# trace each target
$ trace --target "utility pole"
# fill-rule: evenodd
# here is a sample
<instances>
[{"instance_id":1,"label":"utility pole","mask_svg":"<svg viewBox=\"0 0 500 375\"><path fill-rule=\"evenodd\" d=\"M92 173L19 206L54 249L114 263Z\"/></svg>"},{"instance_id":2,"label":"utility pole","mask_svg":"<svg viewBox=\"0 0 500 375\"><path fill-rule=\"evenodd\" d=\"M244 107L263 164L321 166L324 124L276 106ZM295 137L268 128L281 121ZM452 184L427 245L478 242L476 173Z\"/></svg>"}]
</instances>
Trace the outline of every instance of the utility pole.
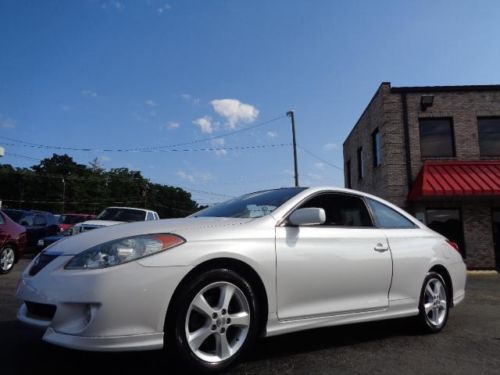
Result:
<instances>
[{"instance_id":1,"label":"utility pole","mask_svg":"<svg viewBox=\"0 0 500 375\"><path fill-rule=\"evenodd\" d=\"M296 134L295 125L295 119L294 112L295 111L291 110L286 113L287 116L291 118L292 132L292 138L293 136L292 143L293 147L294 165L294 173L295 187L298 187L299 185L298 171L297 156Z\"/></svg>"},{"instance_id":2,"label":"utility pole","mask_svg":"<svg viewBox=\"0 0 500 375\"><path fill-rule=\"evenodd\" d=\"M60 213L64 214L65 212L65 195L66 187L66 183L64 178L62 178L63 187L62 202L62 212Z\"/></svg>"}]
</instances>

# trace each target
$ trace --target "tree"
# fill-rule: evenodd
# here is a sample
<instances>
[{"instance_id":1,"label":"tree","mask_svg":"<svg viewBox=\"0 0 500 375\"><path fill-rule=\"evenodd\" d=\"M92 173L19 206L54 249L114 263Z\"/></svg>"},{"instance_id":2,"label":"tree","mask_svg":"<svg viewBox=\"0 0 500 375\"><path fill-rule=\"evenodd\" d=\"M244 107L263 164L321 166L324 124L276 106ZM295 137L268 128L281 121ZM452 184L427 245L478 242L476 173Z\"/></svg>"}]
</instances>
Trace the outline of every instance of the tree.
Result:
<instances>
[{"instance_id":1,"label":"tree","mask_svg":"<svg viewBox=\"0 0 500 375\"><path fill-rule=\"evenodd\" d=\"M198 204L191 199L191 194L180 188L152 183L143 177L140 171L133 171L126 168L116 168L106 171L96 158L88 166L76 163L70 156L54 154L51 158L43 159L40 163L29 168L15 168L10 165L0 165L0 197L6 207L47 210L56 213L70 212L91 213L97 213L108 206L117 206L142 207L157 211L162 218L177 217L182 217L199 210Z\"/></svg>"}]
</instances>

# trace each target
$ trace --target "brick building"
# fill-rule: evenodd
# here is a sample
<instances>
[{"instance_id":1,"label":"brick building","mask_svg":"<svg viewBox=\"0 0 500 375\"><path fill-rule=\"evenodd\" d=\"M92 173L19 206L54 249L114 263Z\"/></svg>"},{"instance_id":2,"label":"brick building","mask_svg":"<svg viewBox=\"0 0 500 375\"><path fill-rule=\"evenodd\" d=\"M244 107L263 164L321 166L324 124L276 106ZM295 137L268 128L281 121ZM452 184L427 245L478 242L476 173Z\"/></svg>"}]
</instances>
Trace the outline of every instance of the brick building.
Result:
<instances>
[{"instance_id":1,"label":"brick building","mask_svg":"<svg viewBox=\"0 0 500 375\"><path fill-rule=\"evenodd\" d=\"M390 83L383 82L343 144L346 186L380 196L404 208L431 227L459 244L469 269L485 269L500 268L500 85L472 86L392 87Z\"/></svg>"}]
</instances>

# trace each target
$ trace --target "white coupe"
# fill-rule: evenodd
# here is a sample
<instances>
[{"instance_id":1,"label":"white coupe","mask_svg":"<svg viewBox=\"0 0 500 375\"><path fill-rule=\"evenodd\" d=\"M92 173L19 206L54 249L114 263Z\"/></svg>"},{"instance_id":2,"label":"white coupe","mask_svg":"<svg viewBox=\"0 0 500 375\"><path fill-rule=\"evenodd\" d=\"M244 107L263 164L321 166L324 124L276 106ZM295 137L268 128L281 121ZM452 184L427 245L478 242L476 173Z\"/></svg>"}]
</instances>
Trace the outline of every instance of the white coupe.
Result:
<instances>
[{"instance_id":1,"label":"white coupe","mask_svg":"<svg viewBox=\"0 0 500 375\"><path fill-rule=\"evenodd\" d=\"M456 245L395 206L374 196L346 189L320 187L316 188L285 188L251 193L201 211L187 218L133 223L98 229L62 240L49 247L36 257L22 275L16 296L24 302L17 313L20 321L45 329L43 340L58 345L76 349L100 351L144 350L165 348L167 353L196 371L219 371L227 368L248 351L258 336L270 336L311 328L411 316L426 332L438 332L446 325L450 307L465 299L466 268Z\"/></svg>"}]
</instances>

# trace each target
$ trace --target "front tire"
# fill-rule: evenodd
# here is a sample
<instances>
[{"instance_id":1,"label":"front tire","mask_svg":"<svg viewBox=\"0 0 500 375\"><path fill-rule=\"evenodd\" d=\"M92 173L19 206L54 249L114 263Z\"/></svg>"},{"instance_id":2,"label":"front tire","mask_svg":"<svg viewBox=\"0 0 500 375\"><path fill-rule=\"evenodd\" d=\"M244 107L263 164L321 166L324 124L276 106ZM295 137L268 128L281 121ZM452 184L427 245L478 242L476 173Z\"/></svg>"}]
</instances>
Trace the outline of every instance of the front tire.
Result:
<instances>
[{"instance_id":1,"label":"front tire","mask_svg":"<svg viewBox=\"0 0 500 375\"><path fill-rule=\"evenodd\" d=\"M12 270L16 260L16 255L15 251L13 247L9 245L6 246L0 250L0 274L6 274L10 272Z\"/></svg>"},{"instance_id":2,"label":"front tire","mask_svg":"<svg viewBox=\"0 0 500 375\"><path fill-rule=\"evenodd\" d=\"M166 348L172 358L176 359L195 373L219 372L228 368L244 355L256 340L258 332L258 312L257 297L254 290L249 282L239 274L229 269L217 269L204 272L196 276L187 283L173 301L173 309L166 324L166 330L165 334Z\"/></svg>"},{"instance_id":3,"label":"front tire","mask_svg":"<svg viewBox=\"0 0 500 375\"><path fill-rule=\"evenodd\" d=\"M442 276L438 273L430 271L424 280L420 297L419 312L417 319L419 326L425 333L438 333L444 328L447 322L449 313L449 303L448 288Z\"/></svg>"}]
</instances>

